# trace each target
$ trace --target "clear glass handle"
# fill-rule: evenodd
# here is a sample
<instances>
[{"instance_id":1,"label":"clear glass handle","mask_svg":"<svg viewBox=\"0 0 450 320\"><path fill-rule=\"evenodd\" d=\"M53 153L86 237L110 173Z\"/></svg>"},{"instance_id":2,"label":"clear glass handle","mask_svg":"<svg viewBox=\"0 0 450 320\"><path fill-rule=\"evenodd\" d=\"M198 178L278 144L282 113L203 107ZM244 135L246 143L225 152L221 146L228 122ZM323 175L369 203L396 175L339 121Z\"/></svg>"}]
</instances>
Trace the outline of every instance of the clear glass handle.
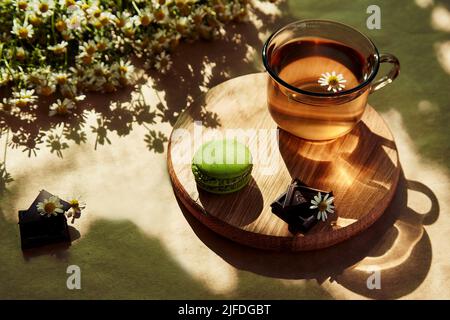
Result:
<instances>
[{"instance_id":1,"label":"clear glass handle","mask_svg":"<svg viewBox=\"0 0 450 320\"><path fill-rule=\"evenodd\" d=\"M374 92L382 88L388 84L392 83L395 78L399 75L400 69L400 63L398 59L393 55L384 53L386 54L380 54L380 63L390 63L393 65L389 73L378 80L373 82L371 86L370 93Z\"/></svg>"}]
</instances>

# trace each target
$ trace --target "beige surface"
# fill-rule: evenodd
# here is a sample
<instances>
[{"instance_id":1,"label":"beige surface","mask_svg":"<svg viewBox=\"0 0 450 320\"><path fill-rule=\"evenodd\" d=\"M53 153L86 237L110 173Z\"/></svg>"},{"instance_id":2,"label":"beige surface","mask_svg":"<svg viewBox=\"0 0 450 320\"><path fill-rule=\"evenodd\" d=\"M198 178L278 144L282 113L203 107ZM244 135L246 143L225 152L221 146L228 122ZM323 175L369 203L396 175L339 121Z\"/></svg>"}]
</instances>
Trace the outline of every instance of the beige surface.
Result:
<instances>
[{"instance_id":1,"label":"beige surface","mask_svg":"<svg viewBox=\"0 0 450 320\"><path fill-rule=\"evenodd\" d=\"M423 9L408 0L407 16L397 25L398 16L393 17L382 31L397 39L417 36L415 26L420 26L420 41L408 41L403 49L401 41L388 41L380 35L378 42L385 46L394 46L389 51L399 55L404 73L397 82L374 98L372 105L379 110L390 127L396 140L404 173L394 200L383 219L367 234L329 250L298 254L276 254L256 250L237 245L214 235L195 221L183 215L174 197L167 172L165 154L149 151L144 140L147 128L134 123L129 134L119 137L117 131L107 132L111 143L95 147L97 137L88 125L96 126L96 118L92 112L88 112L87 143L79 146L72 142L61 160L42 143L37 157L30 157L20 149L8 148L6 161L8 170L14 178L0 204L2 211L2 232L1 297L69 298L146 297L155 292L161 292L157 297L191 297L206 297L331 298L412 298L450 299L450 245L448 238L450 227L449 205L450 176L441 155L448 155L448 147L435 141L446 141L444 126L438 125L448 111L448 101L437 88L446 88L447 75L435 58L433 41L441 41L431 26L431 14L436 8ZM210 44L184 45L174 57L174 74L146 82L142 89L153 110L158 99L152 86L156 88L164 105L152 128L168 135L179 111L200 92L231 77L260 70L258 50L267 31L263 26L273 28L269 18L260 15L251 26L243 25L229 31L228 35L236 40L220 41ZM27 261L21 257L15 223L17 210L28 206L41 187L60 195L82 195L88 206L81 220L74 225L81 235L68 252L51 256L46 255ZM285 15L295 11L298 17L319 17L336 19L357 25L365 14L357 1L352 9L315 1L291 1L295 8L284 8ZM68 264L79 264L83 270L84 288L79 294L65 290L65 269ZM369 291L365 284L371 268L381 269L382 290ZM178 274L188 275L194 283L176 283L169 281ZM170 258L166 264L158 265L160 257L150 239ZM104 108L110 107L103 96L91 100ZM293 19L277 17L274 24L279 25ZM395 12L402 13L405 3L399 1ZM121 100L130 101L130 93L121 93ZM6 137L3 133L0 144L3 149ZM177 271L166 277L167 269ZM442 79L436 82L422 80L427 79ZM439 18L432 21L439 26ZM411 55L411 51L422 53ZM433 74L427 75L431 67Z\"/></svg>"}]
</instances>

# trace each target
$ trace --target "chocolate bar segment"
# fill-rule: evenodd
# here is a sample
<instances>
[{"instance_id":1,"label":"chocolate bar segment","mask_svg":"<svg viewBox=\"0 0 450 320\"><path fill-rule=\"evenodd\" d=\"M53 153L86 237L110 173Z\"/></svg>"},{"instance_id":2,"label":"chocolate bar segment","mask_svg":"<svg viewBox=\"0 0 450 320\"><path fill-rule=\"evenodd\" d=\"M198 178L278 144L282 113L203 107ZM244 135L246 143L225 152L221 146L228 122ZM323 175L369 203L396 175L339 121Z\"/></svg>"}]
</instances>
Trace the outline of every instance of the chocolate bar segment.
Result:
<instances>
[{"instance_id":1,"label":"chocolate bar segment","mask_svg":"<svg viewBox=\"0 0 450 320\"><path fill-rule=\"evenodd\" d=\"M305 233L308 231L318 222L317 217L317 209L310 209L312 199L319 193L326 194L328 193L333 196L332 192L321 190L307 186L298 179L294 179L287 189L287 191L282 194L271 204L272 212L275 214L288 224L289 231L294 234L301 232Z\"/></svg>"},{"instance_id":2,"label":"chocolate bar segment","mask_svg":"<svg viewBox=\"0 0 450 320\"><path fill-rule=\"evenodd\" d=\"M18 212L21 242L21 246L23 250L50 244L65 242L68 243L71 241L65 214L63 213L53 216L48 217L40 215L36 207L38 203L52 196L53 195L44 190L40 192L40 193L28 210L22 210ZM64 211L67 211L70 207L69 203L60 200Z\"/></svg>"}]
</instances>

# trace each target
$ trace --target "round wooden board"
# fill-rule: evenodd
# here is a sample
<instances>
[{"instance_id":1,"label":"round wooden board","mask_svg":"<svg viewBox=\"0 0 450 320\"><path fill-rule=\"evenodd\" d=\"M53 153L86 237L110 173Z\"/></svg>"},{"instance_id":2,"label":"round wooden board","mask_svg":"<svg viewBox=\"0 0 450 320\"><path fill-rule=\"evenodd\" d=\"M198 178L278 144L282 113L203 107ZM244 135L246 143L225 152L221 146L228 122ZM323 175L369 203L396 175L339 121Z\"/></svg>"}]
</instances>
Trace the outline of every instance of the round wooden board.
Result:
<instances>
[{"instance_id":1,"label":"round wooden board","mask_svg":"<svg viewBox=\"0 0 450 320\"><path fill-rule=\"evenodd\" d=\"M175 194L191 214L212 230L237 242L258 248L295 251L325 248L345 240L366 229L380 217L392 199L399 178L400 168L397 150L392 134L383 119L372 107L368 106L359 124L348 134L333 141L313 142L300 139L282 130L278 130L266 107L266 73L258 73L231 79L209 90L206 95L196 101L182 114L174 127L168 146L168 168ZM236 137L248 145L254 158L253 179L248 186L236 193L225 195L214 195L197 189L191 169L192 155L201 144L214 138ZM287 187L293 178L298 178L308 185L320 189L333 191L335 198L336 213L330 216L327 221L317 223L308 233L293 235L288 230L288 225L271 211L270 205Z\"/></svg>"}]
</instances>

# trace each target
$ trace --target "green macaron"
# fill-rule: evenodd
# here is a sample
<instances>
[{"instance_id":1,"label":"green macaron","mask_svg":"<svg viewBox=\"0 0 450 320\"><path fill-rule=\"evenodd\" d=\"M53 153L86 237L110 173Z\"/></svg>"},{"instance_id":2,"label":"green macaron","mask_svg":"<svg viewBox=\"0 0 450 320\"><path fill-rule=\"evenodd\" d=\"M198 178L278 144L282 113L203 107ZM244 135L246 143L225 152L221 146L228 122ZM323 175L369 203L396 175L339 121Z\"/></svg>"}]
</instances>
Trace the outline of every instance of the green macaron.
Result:
<instances>
[{"instance_id":1,"label":"green macaron","mask_svg":"<svg viewBox=\"0 0 450 320\"><path fill-rule=\"evenodd\" d=\"M247 185L251 179L252 163L252 157L248 147L234 139L226 139L222 140L212 140L202 145L196 152L193 158L192 165L192 170L196 181L199 188L212 193L221 194L225 194L235 192L241 189Z\"/></svg>"}]
</instances>

